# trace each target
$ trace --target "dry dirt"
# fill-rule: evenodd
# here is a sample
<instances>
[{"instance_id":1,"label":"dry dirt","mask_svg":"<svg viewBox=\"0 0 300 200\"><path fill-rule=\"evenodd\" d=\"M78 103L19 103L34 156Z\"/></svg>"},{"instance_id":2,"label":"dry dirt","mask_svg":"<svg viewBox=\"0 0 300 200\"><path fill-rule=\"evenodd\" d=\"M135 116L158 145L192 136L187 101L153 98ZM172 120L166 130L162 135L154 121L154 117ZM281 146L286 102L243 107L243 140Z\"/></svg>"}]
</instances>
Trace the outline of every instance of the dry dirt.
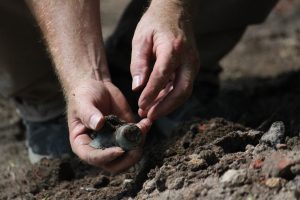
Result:
<instances>
[{"instance_id":1,"label":"dry dirt","mask_svg":"<svg viewBox=\"0 0 300 200\"><path fill-rule=\"evenodd\" d=\"M245 199L249 200L260 199L300 199L300 142L299 138L300 128L300 2L286 0L281 2L265 24L249 28L241 42L227 58L223 60L224 70L222 75L221 90L217 98L204 107L198 115L188 122L184 122L174 130L171 138L164 138L154 131L150 133L145 149L145 155L141 162L127 172L116 176L112 176L85 164L76 159L68 160L43 160L40 164L32 165L28 161L23 128L13 106L6 100L0 98L0 139L0 199L159 199ZM261 142L261 137L275 121L282 121L285 125L285 133L279 144L275 145L270 142ZM108 9L116 10L111 0L103 1L106 16L102 17L106 24L105 34L110 33L117 18L117 13L112 17ZM121 8L129 1L125 1L117 5Z\"/></svg>"}]
</instances>

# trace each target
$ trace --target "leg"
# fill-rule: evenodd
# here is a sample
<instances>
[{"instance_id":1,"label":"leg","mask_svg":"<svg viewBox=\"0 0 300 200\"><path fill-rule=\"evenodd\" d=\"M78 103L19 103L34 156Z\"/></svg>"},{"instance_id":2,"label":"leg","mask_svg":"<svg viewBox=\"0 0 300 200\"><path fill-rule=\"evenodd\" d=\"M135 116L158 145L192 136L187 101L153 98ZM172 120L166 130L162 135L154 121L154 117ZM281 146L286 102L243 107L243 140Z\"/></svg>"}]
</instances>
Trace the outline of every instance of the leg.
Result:
<instances>
[{"instance_id":1,"label":"leg","mask_svg":"<svg viewBox=\"0 0 300 200\"><path fill-rule=\"evenodd\" d=\"M26 126L26 132L31 160L34 162L39 160L40 156L60 157L63 154L70 154L71 152L68 137L68 131L64 117L64 102L62 93L59 84L53 71L50 60L47 55L38 29L28 9L23 1L12 0L0 3L0 72L0 92L2 95L13 99L22 118Z\"/></svg>"},{"instance_id":2,"label":"leg","mask_svg":"<svg viewBox=\"0 0 300 200\"><path fill-rule=\"evenodd\" d=\"M13 0L1 3L0 6L0 65L0 93L4 96L14 98L21 115L24 119L32 121L43 121L52 118L61 114L64 112L64 103L62 93L60 87L52 69L51 62L46 53L46 49L43 43L36 24L24 2L22 1Z\"/></svg>"}]
</instances>

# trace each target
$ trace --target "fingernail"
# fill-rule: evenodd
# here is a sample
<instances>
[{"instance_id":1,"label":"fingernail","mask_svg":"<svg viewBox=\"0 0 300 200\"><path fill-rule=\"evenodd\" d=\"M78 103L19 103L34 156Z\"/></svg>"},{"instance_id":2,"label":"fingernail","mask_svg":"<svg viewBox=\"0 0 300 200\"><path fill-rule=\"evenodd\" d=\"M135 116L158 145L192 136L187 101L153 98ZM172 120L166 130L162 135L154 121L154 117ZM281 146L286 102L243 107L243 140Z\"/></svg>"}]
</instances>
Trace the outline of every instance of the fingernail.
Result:
<instances>
[{"instance_id":1,"label":"fingernail","mask_svg":"<svg viewBox=\"0 0 300 200\"><path fill-rule=\"evenodd\" d=\"M90 124L91 128L95 130L96 129L97 129L98 124L101 118L101 116L97 114L95 114L91 117L90 122Z\"/></svg>"},{"instance_id":2,"label":"fingernail","mask_svg":"<svg viewBox=\"0 0 300 200\"><path fill-rule=\"evenodd\" d=\"M114 150L119 153L124 153L125 152L122 148L118 147L115 147Z\"/></svg>"},{"instance_id":3,"label":"fingernail","mask_svg":"<svg viewBox=\"0 0 300 200\"><path fill-rule=\"evenodd\" d=\"M141 76L139 75L137 75L133 77L132 87L132 91L133 90L140 86L141 84Z\"/></svg>"}]
</instances>

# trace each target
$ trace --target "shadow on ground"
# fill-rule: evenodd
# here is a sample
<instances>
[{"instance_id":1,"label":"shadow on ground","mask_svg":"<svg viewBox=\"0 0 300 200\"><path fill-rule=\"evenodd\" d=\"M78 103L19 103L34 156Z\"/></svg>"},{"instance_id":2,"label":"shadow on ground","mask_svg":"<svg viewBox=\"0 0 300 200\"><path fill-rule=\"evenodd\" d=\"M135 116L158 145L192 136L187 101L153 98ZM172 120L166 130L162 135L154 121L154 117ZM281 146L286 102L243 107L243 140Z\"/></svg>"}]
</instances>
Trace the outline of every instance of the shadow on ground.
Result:
<instances>
[{"instance_id":1,"label":"shadow on ground","mask_svg":"<svg viewBox=\"0 0 300 200\"><path fill-rule=\"evenodd\" d=\"M214 100L207 104L199 114L199 118L208 118L221 117L229 121L237 122L249 127L262 130L268 128L273 121L282 121L286 124L289 136L298 135L300 130L300 71L294 71L288 73L282 74L276 77L270 78L241 78L233 80L227 80L223 82L218 96Z\"/></svg>"}]
</instances>

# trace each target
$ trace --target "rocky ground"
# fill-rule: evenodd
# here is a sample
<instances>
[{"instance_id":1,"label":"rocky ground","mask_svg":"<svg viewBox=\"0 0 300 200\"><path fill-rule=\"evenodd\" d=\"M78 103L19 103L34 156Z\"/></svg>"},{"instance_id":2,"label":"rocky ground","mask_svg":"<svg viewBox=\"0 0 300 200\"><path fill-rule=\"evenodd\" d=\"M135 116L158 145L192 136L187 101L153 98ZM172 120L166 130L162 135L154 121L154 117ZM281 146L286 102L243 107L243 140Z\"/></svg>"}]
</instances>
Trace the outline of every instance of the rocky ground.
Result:
<instances>
[{"instance_id":1,"label":"rocky ground","mask_svg":"<svg viewBox=\"0 0 300 200\"><path fill-rule=\"evenodd\" d=\"M245 199L249 200L260 199L300 199L300 138L300 32L300 2L286 0L281 2L265 24L250 28L241 42L229 56L222 61L224 68L221 90L217 98L206 105L197 116L190 121L184 122L173 131L173 137L163 138L153 131L148 139L144 157L140 163L125 173L116 176L112 176L92 167L86 165L76 159L68 160L44 160L36 165L32 165L28 162L23 128L13 106L4 99L0 99L0 139L0 199L161 199ZM111 6L109 1L104 1L107 6ZM106 30L107 34L112 28L108 27Z\"/></svg>"}]
</instances>

